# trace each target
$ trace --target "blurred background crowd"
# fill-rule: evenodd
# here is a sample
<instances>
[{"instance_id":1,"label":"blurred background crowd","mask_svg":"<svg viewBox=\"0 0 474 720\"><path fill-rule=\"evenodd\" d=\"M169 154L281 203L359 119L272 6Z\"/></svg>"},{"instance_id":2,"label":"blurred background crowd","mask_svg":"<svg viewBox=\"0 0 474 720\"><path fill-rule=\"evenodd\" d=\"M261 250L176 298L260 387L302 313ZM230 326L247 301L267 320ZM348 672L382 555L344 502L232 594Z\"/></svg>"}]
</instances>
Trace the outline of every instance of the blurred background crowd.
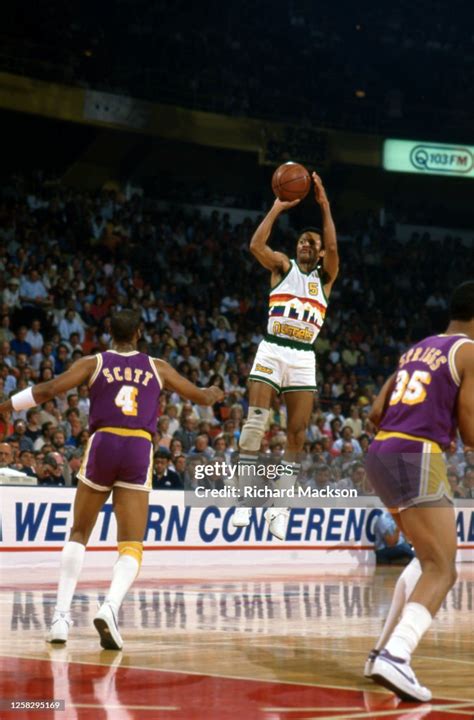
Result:
<instances>
[{"instance_id":1,"label":"blurred background crowd","mask_svg":"<svg viewBox=\"0 0 474 720\"><path fill-rule=\"evenodd\" d=\"M163 0L117 0L112 4L82 6L77 12L77 2L65 6L57 0L46 0L24 12L21 5L10 4L4 15L1 63L6 70L126 95L237 116L271 117L280 120L359 130L436 133L440 127L452 135L470 128L474 88L474 39L472 31L472 4L467 0L448 4L439 0L397 0L387 5L364 0L357 3L344 0L314 4L311 0L299 0L278 4L265 0L222 3L212 0L195 5L179 0L171 4Z\"/></svg>"},{"instance_id":2,"label":"blurred background crowd","mask_svg":"<svg viewBox=\"0 0 474 720\"><path fill-rule=\"evenodd\" d=\"M228 214L216 211L206 218L197 210L163 209L156 198L137 191L129 196L110 190L91 192L72 190L42 173L12 176L4 182L0 197L0 398L65 371L80 356L109 348L111 312L129 306L141 312L143 334L138 349L164 359L197 385L221 384L226 399L211 408L200 408L167 391L162 394L155 438L154 488L181 488L192 482L195 464L235 463L240 431L247 409L246 381L257 345L265 333L269 276L249 254L249 243L257 221L247 218L232 226ZM374 434L367 415L374 397L408 345L431 332L445 330L449 289L464 279L466 253L459 239L448 235L442 244L430 242L429 234L415 234L406 245L397 240L393 217L381 224L371 213L354 219L352 228L346 227L340 242L341 272L331 296L326 323L316 343L318 384L299 483L303 486L353 488L370 495L362 460ZM74 485L88 439L89 388L85 386L31 410L0 417L0 466L36 476L41 485ZM446 450L449 479L456 498L474 497L474 453L465 452L459 440ZM272 407L267 432L261 448L262 462L277 463L285 448L286 413L284 402L277 398ZM293 255L297 234L293 228L276 228L270 244ZM206 481L217 488L223 482L218 472ZM449 266L439 260L449 256Z\"/></svg>"}]
</instances>

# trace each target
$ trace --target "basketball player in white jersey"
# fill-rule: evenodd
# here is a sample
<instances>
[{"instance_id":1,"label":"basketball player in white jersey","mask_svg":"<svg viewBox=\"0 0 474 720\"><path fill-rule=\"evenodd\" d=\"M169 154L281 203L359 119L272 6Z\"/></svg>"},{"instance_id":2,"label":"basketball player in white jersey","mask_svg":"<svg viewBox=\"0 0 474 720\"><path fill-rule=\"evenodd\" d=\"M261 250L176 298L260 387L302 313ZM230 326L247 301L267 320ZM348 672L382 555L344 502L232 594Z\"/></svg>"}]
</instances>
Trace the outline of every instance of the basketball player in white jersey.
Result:
<instances>
[{"instance_id":1,"label":"basketball player in white jersey","mask_svg":"<svg viewBox=\"0 0 474 720\"><path fill-rule=\"evenodd\" d=\"M304 230L297 241L296 259L290 259L283 253L272 250L267 244L273 225L280 213L297 205L299 201L286 202L276 199L272 207L253 235L249 250L261 264L271 272L267 334L260 344L249 377L249 411L240 437L239 448L240 452L239 473L242 505L236 508L232 523L239 528L249 524L251 511L242 499L243 488L252 476L252 468L256 463L274 393L284 394L288 413L287 444L283 464L285 469L276 484L281 488L294 486L299 470L299 463L312 410L314 393L316 389L316 369L314 343L323 324L329 296L338 273L339 263L336 233L329 202L320 177L313 172L315 198L321 209L322 217L322 233L314 228ZM286 534L288 512L286 508L270 507L266 512L266 518L273 535L283 540Z\"/></svg>"}]
</instances>

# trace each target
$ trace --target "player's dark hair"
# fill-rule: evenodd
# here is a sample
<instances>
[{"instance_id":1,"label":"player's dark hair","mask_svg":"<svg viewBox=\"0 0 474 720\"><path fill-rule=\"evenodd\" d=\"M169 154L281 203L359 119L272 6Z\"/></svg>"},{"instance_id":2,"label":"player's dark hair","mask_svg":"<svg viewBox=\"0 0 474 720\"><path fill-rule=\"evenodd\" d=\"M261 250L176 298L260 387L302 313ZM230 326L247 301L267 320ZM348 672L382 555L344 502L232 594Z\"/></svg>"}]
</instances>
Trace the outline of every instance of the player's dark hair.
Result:
<instances>
[{"instance_id":1,"label":"player's dark hair","mask_svg":"<svg viewBox=\"0 0 474 720\"><path fill-rule=\"evenodd\" d=\"M321 237L322 248L324 248L324 238L323 233L321 229L315 226L307 226L301 230L298 237L300 238L303 234L309 232L317 234Z\"/></svg>"},{"instance_id":2,"label":"player's dark hair","mask_svg":"<svg viewBox=\"0 0 474 720\"><path fill-rule=\"evenodd\" d=\"M467 281L456 287L451 297L450 308L450 320L469 321L474 318L474 281Z\"/></svg>"},{"instance_id":3,"label":"player's dark hair","mask_svg":"<svg viewBox=\"0 0 474 720\"><path fill-rule=\"evenodd\" d=\"M124 309L112 315L111 322L111 334L115 342L131 342L139 328L141 320L139 313L135 311Z\"/></svg>"}]
</instances>

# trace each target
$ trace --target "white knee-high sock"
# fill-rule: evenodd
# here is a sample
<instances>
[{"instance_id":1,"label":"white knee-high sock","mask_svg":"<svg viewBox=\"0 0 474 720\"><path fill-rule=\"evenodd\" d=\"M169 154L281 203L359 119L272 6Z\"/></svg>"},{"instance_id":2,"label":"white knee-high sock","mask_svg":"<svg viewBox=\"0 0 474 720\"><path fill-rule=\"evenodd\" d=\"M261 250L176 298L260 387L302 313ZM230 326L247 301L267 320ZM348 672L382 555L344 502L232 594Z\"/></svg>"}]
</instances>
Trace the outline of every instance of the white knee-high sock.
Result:
<instances>
[{"instance_id":1,"label":"white knee-high sock","mask_svg":"<svg viewBox=\"0 0 474 720\"><path fill-rule=\"evenodd\" d=\"M398 579L395 587L391 604L385 623L380 636L375 646L378 650L384 647L395 627L399 619L404 607L412 593L422 573L421 566L417 558L413 558L411 562L405 567Z\"/></svg>"},{"instance_id":2,"label":"white knee-high sock","mask_svg":"<svg viewBox=\"0 0 474 720\"><path fill-rule=\"evenodd\" d=\"M432 617L426 607L416 602L408 602L405 607L400 621L393 632L386 646L387 651L392 655L403 659L409 662L412 654L416 648L421 638L431 625Z\"/></svg>"},{"instance_id":3,"label":"white knee-high sock","mask_svg":"<svg viewBox=\"0 0 474 720\"><path fill-rule=\"evenodd\" d=\"M69 613L74 592L82 569L86 547L82 544L72 541L68 541L64 547L61 554L60 575L58 586L56 609L59 612Z\"/></svg>"},{"instance_id":4,"label":"white knee-high sock","mask_svg":"<svg viewBox=\"0 0 474 720\"><path fill-rule=\"evenodd\" d=\"M257 482L256 473L256 467L258 460L258 453L241 450L237 466L237 473L235 477L234 484L240 493L241 494L237 505L252 508L252 498L245 498L245 487L254 488Z\"/></svg>"},{"instance_id":5,"label":"white knee-high sock","mask_svg":"<svg viewBox=\"0 0 474 720\"><path fill-rule=\"evenodd\" d=\"M112 581L105 601L110 603L117 614L124 598L137 576L140 568L140 564L136 558L126 554L122 554L114 565Z\"/></svg>"}]
</instances>

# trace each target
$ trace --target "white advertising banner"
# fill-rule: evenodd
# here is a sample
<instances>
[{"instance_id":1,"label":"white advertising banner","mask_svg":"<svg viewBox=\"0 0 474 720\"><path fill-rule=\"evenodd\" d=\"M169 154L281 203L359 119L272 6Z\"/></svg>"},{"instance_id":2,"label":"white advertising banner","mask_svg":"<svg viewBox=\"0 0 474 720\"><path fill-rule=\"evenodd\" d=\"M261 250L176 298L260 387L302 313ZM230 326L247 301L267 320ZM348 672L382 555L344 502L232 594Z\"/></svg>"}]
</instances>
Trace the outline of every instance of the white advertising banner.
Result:
<instances>
[{"instance_id":1,"label":"white advertising banner","mask_svg":"<svg viewBox=\"0 0 474 720\"><path fill-rule=\"evenodd\" d=\"M254 512L250 526L243 528L234 528L231 522L233 508L195 508L185 507L183 493L170 491L151 491L145 544L146 563L192 564L198 561L213 564L243 564L284 560L294 562L324 562L359 565L373 562L374 524L381 511L380 507L362 508L294 508L290 515L286 540L282 543L270 534L261 509ZM74 490L67 488L34 488L3 486L0 490L1 507L0 566L50 562L57 565L59 553L68 537L72 521ZM88 562L102 565L102 557L110 565L110 553L116 553L116 523L109 500L101 510L88 547ZM458 561L474 561L474 510L470 508L457 508Z\"/></svg>"}]
</instances>

